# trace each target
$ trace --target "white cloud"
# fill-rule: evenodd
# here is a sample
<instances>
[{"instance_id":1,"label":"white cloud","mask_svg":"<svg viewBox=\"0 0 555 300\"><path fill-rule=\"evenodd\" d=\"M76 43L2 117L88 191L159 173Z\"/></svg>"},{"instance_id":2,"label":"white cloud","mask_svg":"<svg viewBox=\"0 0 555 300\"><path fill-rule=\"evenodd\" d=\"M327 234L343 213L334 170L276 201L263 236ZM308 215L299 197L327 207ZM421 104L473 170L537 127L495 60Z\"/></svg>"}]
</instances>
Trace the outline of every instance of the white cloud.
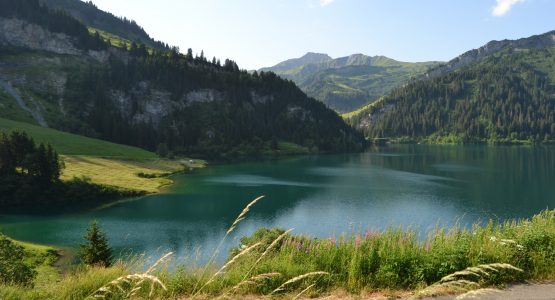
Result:
<instances>
[{"instance_id":1,"label":"white cloud","mask_svg":"<svg viewBox=\"0 0 555 300\"><path fill-rule=\"evenodd\" d=\"M336 0L320 0L320 5L322 6L326 6L331 4Z\"/></svg>"},{"instance_id":2,"label":"white cloud","mask_svg":"<svg viewBox=\"0 0 555 300\"><path fill-rule=\"evenodd\" d=\"M510 11L513 6L519 3L526 1L527 0L496 0L497 3L493 9L492 14L494 16L499 17L503 16Z\"/></svg>"}]
</instances>

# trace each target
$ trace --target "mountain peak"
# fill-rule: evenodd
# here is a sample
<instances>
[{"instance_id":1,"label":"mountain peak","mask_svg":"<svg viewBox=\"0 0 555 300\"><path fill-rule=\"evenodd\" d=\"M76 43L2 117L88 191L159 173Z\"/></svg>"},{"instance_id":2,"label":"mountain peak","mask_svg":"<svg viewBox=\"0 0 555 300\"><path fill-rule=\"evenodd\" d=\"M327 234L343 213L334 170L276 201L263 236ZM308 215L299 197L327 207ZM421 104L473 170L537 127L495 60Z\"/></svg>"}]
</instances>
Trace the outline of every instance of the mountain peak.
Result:
<instances>
[{"instance_id":1,"label":"mountain peak","mask_svg":"<svg viewBox=\"0 0 555 300\"><path fill-rule=\"evenodd\" d=\"M319 63L327 61L334 59L327 54L323 53L308 52L303 56L300 59L299 57L300 60L309 61L309 63Z\"/></svg>"},{"instance_id":2,"label":"mountain peak","mask_svg":"<svg viewBox=\"0 0 555 300\"><path fill-rule=\"evenodd\" d=\"M315 64L319 64L334 60L329 56L328 54L309 52L299 58L290 59L280 63L270 68L261 69L261 71L265 71L270 70L276 72L282 72L287 70L299 68L306 65Z\"/></svg>"}]
</instances>

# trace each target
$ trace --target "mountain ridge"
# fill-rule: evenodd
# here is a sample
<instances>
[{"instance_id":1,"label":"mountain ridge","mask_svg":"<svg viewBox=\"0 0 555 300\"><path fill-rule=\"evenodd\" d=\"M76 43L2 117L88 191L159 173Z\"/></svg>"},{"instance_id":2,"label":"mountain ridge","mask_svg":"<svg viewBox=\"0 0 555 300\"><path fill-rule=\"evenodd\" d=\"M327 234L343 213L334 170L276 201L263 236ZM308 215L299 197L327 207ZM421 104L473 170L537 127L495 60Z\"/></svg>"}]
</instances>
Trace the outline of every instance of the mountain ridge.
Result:
<instances>
[{"instance_id":1,"label":"mountain ridge","mask_svg":"<svg viewBox=\"0 0 555 300\"><path fill-rule=\"evenodd\" d=\"M493 40L478 48L467 51L446 63L430 70L427 74L428 77L431 77L445 74L459 69L479 60L499 52L504 49L511 48L515 49L522 48L540 48L555 45L555 29L542 34L539 34L528 37L511 40L509 39L499 40Z\"/></svg>"},{"instance_id":2,"label":"mountain ridge","mask_svg":"<svg viewBox=\"0 0 555 300\"><path fill-rule=\"evenodd\" d=\"M515 40L492 41L480 48L468 51L407 85L396 89L378 102L349 116L349 122L365 132L368 138L390 138L420 142L472 143L476 142L505 143L553 143L555 135L555 30L542 34Z\"/></svg>"},{"instance_id":3,"label":"mountain ridge","mask_svg":"<svg viewBox=\"0 0 555 300\"><path fill-rule=\"evenodd\" d=\"M263 68L258 71L271 71L286 79L293 80L306 94L323 102L331 108L339 112L350 112L370 103L382 96L394 88L408 82L414 77L424 74L429 68L438 64L438 62L408 63L399 61L383 56L369 56L359 53L332 59L329 55L310 52L299 58L288 60L269 68Z\"/></svg>"}]
</instances>

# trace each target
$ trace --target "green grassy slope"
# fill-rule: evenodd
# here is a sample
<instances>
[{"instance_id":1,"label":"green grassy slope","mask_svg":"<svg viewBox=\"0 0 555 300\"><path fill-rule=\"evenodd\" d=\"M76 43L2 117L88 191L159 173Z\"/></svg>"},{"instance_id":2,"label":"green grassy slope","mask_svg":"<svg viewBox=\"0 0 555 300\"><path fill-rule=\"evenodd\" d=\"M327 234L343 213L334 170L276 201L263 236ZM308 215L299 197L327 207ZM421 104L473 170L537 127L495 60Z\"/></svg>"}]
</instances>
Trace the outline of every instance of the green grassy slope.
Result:
<instances>
[{"instance_id":1,"label":"green grassy slope","mask_svg":"<svg viewBox=\"0 0 555 300\"><path fill-rule=\"evenodd\" d=\"M134 147L117 144L104 141L63 132L56 130L44 128L26 123L9 120L0 117L0 130L8 131L17 130L21 130L26 132L38 142L50 143L60 154L67 155L83 155L107 157L135 159L153 159L157 157L154 153Z\"/></svg>"},{"instance_id":2,"label":"green grassy slope","mask_svg":"<svg viewBox=\"0 0 555 300\"><path fill-rule=\"evenodd\" d=\"M0 118L8 118L14 120L30 123L36 123L31 114L21 109L13 98L4 91L0 89Z\"/></svg>"},{"instance_id":3,"label":"green grassy slope","mask_svg":"<svg viewBox=\"0 0 555 300\"><path fill-rule=\"evenodd\" d=\"M161 159L155 154L139 148L117 144L37 126L26 123L0 118L0 131L22 130L29 134L35 141L49 143L61 154L65 164L61 177L62 181L69 181L76 177L80 178L85 177L93 183L142 192L151 193L157 192L161 187L171 184L173 181L163 176L188 169L204 168L204 162L196 160L192 161L187 159L177 160L167 160ZM152 175L147 178L138 175L142 173Z\"/></svg>"},{"instance_id":4,"label":"green grassy slope","mask_svg":"<svg viewBox=\"0 0 555 300\"><path fill-rule=\"evenodd\" d=\"M412 78L421 74L425 73L430 65L425 63L414 64L408 63L401 63L397 65L371 66L349 66L336 69L329 69L316 73L298 84L309 96L319 99L333 108L340 112L348 112L359 108L372 102L381 96L385 95L393 89L407 82Z\"/></svg>"},{"instance_id":5,"label":"green grassy slope","mask_svg":"<svg viewBox=\"0 0 555 300\"><path fill-rule=\"evenodd\" d=\"M92 34L98 33L103 40L110 43L111 45L119 48L123 48L128 49L131 45L133 42L129 40L105 31L95 28L89 27L89 32Z\"/></svg>"}]
</instances>

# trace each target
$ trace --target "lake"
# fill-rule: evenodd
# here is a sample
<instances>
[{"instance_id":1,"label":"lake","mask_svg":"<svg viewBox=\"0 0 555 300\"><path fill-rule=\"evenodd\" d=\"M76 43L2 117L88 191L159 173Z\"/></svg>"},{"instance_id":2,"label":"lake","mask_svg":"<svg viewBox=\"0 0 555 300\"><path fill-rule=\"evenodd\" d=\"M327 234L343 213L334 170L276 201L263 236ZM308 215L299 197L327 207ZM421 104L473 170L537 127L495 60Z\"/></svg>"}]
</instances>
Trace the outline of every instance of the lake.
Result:
<instances>
[{"instance_id":1,"label":"lake","mask_svg":"<svg viewBox=\"0 0 555 300\"><path fill-rule=\"evenodd\" d=\"M149 196L91 212L75 214L34 216L0 216L0 230L11 237L22 240L65 247L78 246L89 222L95 218L108 234L111 244L118 251L130 250L155 257L168 250L175 250L178 257L188 257L201 262L217 245L234 219L248 202L260 195L267 197L253 207L249 215L225 244L225 248L238 245L238 239L253 232L260 227L295 228L294 233L322 238L369 229L381 230L389 226L403 226L418 230L422 236L436 226L457 225L466 226L492 218L498 220L529 217L545 209L555 207L555 147L430 146L418 145L400 145L373 149L361 154L310 156L271 161L211 166L193 174L182 174L174 176L176 182L163 193ZM225 249L220 258L225 256Z\"/></svg>"}]
</instances>

